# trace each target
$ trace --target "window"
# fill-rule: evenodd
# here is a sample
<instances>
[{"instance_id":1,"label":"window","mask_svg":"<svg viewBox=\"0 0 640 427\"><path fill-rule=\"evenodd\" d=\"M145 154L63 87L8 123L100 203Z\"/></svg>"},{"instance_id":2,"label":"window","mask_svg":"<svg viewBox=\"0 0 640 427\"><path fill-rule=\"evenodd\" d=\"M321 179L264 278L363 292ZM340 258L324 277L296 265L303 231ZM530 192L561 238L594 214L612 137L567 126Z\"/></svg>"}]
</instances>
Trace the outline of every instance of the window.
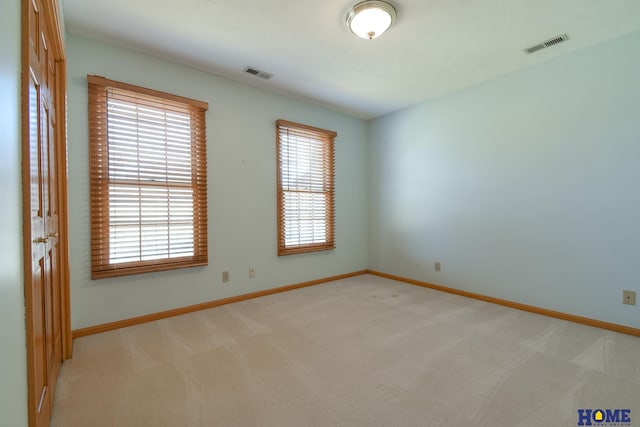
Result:
<instances>
[{"instance_id":1,"label":"window","mask_svg":"<svg viewBox=\"0 0 640 427\"><path fill-rule=\"evenodd\" d=\"M277 175L278 227L278 255L285 255L331 249L335 249L334 192L334 139L338 135L334 132L282 120L278 120L276 124L277 128L277 155L278 171Z\"/></svg>"},{"instance_id":2,"label":"window","mask_svg":"<svg viewBox=\"0 0 640 427\"><path fill-rule=\"evenodd\" d=\"M88 76L89 100L89 132L91 219L91 258L93 279L202 265L208 263L207 246L206 132L205 119L206 103L113 81L97 76Z\"/></svg>"}]
</instances>

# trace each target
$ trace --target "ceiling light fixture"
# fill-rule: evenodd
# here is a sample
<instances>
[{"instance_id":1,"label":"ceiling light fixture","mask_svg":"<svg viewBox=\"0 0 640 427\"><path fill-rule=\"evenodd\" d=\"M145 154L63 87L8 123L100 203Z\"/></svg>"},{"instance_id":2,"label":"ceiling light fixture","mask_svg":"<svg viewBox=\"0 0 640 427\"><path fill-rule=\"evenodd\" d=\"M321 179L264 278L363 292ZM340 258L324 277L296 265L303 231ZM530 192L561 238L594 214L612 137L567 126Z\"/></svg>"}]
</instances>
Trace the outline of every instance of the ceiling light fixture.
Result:
<instances>
[{"instance_id":1,"label":"ceiling light fixture","mask_svg":"<svg viewBox=\"0 0 640 427\"><path fill-rule=\"evenodd\" d=\"M366 39L373 39L378 37L388 30L396 18L396 10L391 4L384 1L368 0L357 4L349 11L346 17L346 21L347 25L352 32L359 37Z\"/></svg>"}]
</instances>

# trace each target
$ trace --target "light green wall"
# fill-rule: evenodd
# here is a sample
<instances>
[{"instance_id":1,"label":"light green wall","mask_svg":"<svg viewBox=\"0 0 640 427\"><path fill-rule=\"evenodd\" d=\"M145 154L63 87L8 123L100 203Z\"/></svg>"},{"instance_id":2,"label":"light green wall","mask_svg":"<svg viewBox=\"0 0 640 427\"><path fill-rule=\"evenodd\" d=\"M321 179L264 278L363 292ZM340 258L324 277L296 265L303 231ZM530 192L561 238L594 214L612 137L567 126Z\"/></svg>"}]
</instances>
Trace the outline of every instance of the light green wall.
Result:
<instances>
[{"instance_id":1,"label":"light green wall","mask_svg":"<svg viewBox=\"0 0 640 427\"><path fill-rule=\"evenodd\" d=\"M68 75L69 200L71 231L70 242L71 264L72 328L79 328L303 281L360 270L367 268L366 122L327 109L258 90L254 88L135 52L67 33ZM209 227L209 266L96 281L90 279L88 160L86 74L93 74L208 102L207 123ZM336 205L337 249L327 252L281 257L276 256L276 199L275 120L281 118L336 131ZM221 272L231 271L231 284L221 284ZM257 278L248 279L248 266L256 267Z\"/></svg>"},{"instance_id":2,"label":"light green wall","mask_svg":"<svg viewBox=\"0 0 640 427\"><path fill-rule=\"evenodd\" d=\"M370 200L369 263L373 269L532 305L640 328L640 306L622 306L622 289L640 290L638 263L640 243L640 32L598 45L372 121L369 126L369 196ZM432 271L435 260L442 261L442 273Z\"/></svg>"},{"instance_id":3,"label":"light green wall","mask_svg":"<svg viewBox=\"0 0 640 427\"><path fill-rule=\"evenodd\" d=\"M0 426L22 427L27 425L27 386L25 324L22 253L21 151L20 132L20 0L3 0L0 16L0 153L0 218L0 234L1 238L0 251Z\"/></svg>"}]
</instances>

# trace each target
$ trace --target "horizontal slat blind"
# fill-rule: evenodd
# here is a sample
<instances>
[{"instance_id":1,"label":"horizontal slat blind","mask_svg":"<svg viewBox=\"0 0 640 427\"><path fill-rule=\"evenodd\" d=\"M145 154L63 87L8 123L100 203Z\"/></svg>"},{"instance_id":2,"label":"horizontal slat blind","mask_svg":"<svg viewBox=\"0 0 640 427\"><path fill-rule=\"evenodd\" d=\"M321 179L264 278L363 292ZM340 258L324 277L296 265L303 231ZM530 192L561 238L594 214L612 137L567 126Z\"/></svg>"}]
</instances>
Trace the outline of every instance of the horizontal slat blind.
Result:
<instances>
[{"instance_id":1,"label":"horizontal slat blind","mask_svg":"<svg viewBox=\"0 0 640 427\"><path fill-rule=\"evenodd\" d=\"M206 104L109 80L95 76L88 76L89 88L89 127L90 145L92 278L99 278L207 264L206 126L205 121Z\"/></svg>"},{"instance_id":2,"label":"horizontal slat blind","mask_svg":"<svg viewBox=\"0 0 640 427\"><path fill-rule=\"evenodd\" d=\"M276 124L277 132L278 192L278 254L283 255L331 249L335 248L334 181L334 140L336 136L334 132L282 120L278 120Z\"/></svg>"}]
</instances>

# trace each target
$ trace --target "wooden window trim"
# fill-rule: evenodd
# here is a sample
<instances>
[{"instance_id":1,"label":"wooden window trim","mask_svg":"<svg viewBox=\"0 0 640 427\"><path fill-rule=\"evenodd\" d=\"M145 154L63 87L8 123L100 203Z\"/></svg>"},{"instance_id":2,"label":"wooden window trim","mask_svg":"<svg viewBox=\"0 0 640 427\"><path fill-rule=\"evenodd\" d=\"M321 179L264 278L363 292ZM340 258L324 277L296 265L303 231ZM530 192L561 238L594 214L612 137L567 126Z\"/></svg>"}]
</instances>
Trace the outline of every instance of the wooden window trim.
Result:
<instances>
[{"instance_id":1,"label":"wooden window trim","mask_svg":"<svg viewBox=\"0 0 640 427\"><path fill-rule=\"evenodd\" d=\"M198 266L208 265L207 222L206 132L205 113L208 108L208 103L107 79L102 76L87 76L89 92L89 139L91 223L91 247L92 279L98 279L150 272ZM184 187L193 190L193 255L180 257L128 262L110 263L109 246L109 183L109 152L107 106L107 91L122 91L132 94L143 103L166 106L167 110L178 108L190 116L191 138L191 182ZM161 187L169 189L174 188L176 183L164 182ZM151 184L138 180L134 184L142 188Z\"/></svg>"},{"instance_id":2,"label":"wooden window trim","mask_svg":"<svg viewBox=\"0 0 640 427\"><path fill-rule=\"evenodd\" d=\"M147 95L154 98L160 98L166 100L173 101L178 104L187 104L205 111L208 111L208 103L185 97L179 96L164 92L130 84L108 79L102 76L88 75L87 78L88 83L98 85L134 92L143 95Z\"/></svg>"},{"instance_id":3,"label":"wooden window trim","mask_svg":"<svg viewBox=\"0 0 640 427\"><path fill-rule=\"evenodd\" d=\"M280 119L276 121L277 184L277 229L278 237L277 244L278 256L298 254L335 249L335 144L336 132L311 126ZM281 163L281 129L287 128L307 134L323 141L323 161L325 168L323 174L326 186L323 192L326 196L327 204L325 216L326 226L326 241L322 243L317 243L293 245L286 245L285 236L285 216L284 193Z\"/></svg>"}]
</instances>

